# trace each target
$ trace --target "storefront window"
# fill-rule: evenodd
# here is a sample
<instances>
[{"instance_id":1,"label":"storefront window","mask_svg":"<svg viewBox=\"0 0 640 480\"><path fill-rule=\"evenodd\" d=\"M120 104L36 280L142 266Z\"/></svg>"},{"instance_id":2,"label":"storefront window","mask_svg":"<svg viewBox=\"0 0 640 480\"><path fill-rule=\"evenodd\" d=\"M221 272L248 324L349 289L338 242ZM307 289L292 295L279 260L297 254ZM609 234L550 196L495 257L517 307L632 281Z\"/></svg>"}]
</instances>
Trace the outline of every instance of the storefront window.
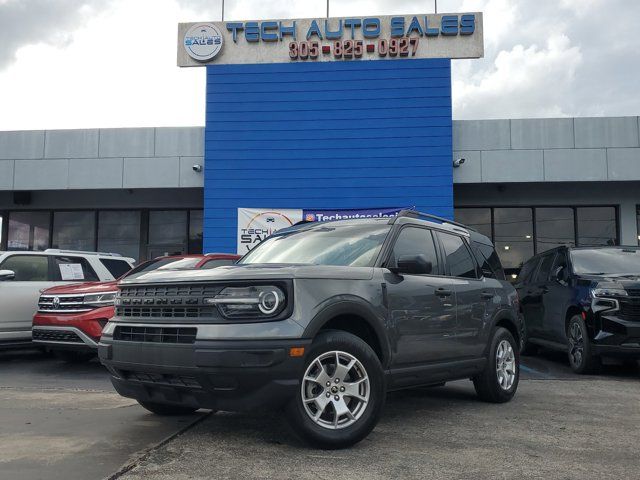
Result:
<instances>
[{"instance_id":1,"label":"storefront window","mask_svg":"<svg viewBox=\"0 0 640 480\"><path fill-rule=\"evenodd\" d=\"M203 250L203 210L190 210L189 235L189 247L188 249L189 253L200 254Z\"/></svg>"},{"instance_id":2,"label":"storefront window","mask_svg":"<svg viewBox=\"0 0 640 480\"><path fill-rule=\"evenodd\" d=\"M581 246L600 245L614 245L618 244L617 233L616 210L614 207L577 207L578 244Z\"/></svg>"},{"instance_id":3,"label":"storefront window","mask_svg":"<svg viewBox=\"0 0 640 480\"><path fill-rule=\"evenodd\" d=\"M640 206L638 206L637 209L637 235L638 243L640 246Z\"/></svg>"},{"instance_id":4,"label":"storefront window","mask_svg":"<svg viewBox=\"0 0 640 480\"><path fill-rule=\"evenodd\" d=\"M455 208L454 213L455 221L468 226L491 239L492 238L491 217L491 208Z\"/></svg>"},{"instance_id":5,"label":"storefront window","mask_svg":"<svg viewBox=\"0 0 640 480\"><path fill-rule=\"evenodd\" d=\"M509 275L517 274L523 263L531 257L534 253L532 208L494 208L494 222L495 246L506 273Z\"/></svg>"},{"instance_id":6,"label":"storefront window","mask_svg":"<svg viewBox=\"0 0 640 480\"><path fill-rule=\"evenodd\" d=\"M3 242L3 217L4 216L0 215L0 249L2 248Z\"/></svg>"},{"instance_id":7,"label":"storefront window","mask_svg":"<svg viewBox=\"0 0 640 480\"><path fill-rule=\"evenodd\" d=\"M98 251L116 253L139 260L141 256L140 251L141 211L100 211L98 222Z\"/></svg>"},{"instance_id":8,"label":"storefront window","mask_svg":"<svg viewBox=\"0 0 640 480\"><path fill-rule=\"evenodd\" d=\"M95 211L69 211L67 212L54 212L53 229L53 237L52 246L59 249L89 251L94 251L96 246L95 229Z\"/></svg>"},{"instance_id":9,"label":"storefront window","mask_svg":"<svg viewBox=\"0 0 640 480\"><path fill-rule=\"evenodd\" d=\"M50 212L11 212L9 216L9 226L7 240L7 250L36 250L41 251L49 248L49 236Z\"/></svg>"},{"instance_id":10,"label":"storefront window","mask_svg":"<svg viewBox=\"0 0 640 480\"><path fill-rule=\"evenodd\" d=\"M548 208L536 208L536 238L537 254L559 246L575 246L575 236L574 213L573 208Z\"/></svg>"},{"instance_id":11,"label":"storefront window","mask_svg":"<svg viewBox=\"0 0 640 480\"><path fill-rule=\"evenodd\" d=\"M184 253L187 245L187 211L181 210L173 211L169 210L161 211L149 211L149 246L166 246L171 248L163 250L163 253Z\"/></svg>"}]
</instances>

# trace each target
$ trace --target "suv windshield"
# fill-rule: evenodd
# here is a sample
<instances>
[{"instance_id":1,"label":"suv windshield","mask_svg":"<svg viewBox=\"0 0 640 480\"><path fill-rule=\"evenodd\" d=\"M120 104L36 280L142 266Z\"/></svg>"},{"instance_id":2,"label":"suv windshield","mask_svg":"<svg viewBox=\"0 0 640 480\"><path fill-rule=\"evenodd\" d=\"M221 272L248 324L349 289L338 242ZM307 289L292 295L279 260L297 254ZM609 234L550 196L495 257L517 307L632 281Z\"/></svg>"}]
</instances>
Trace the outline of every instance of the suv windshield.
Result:
<instances>
[{"instance_id":1,"label":"suv windshield","mask_svg":"<svg viewBox=\"0 0 640 480\"><path fill-rule=\"evenodd\" d=\"M609 248L605 249L588 249L572 250L570 254L574 272L577 274L638 274L640 271L640 250L632 248Z\"/></svg>"},{"instance_id":2,"label":"suv windshield","mask_svg":"<svg viewBox=\"0 0 640 480\"><path fill-rule=\"evenodd\" d=\"M267 263L281 263L350 266L373 266L377 256L390 229L389 225L373 225L369 223L360 225L333 225L329 224L296 230L267 238L238 262L244 264Z\"/></svg>"}]
</instances>

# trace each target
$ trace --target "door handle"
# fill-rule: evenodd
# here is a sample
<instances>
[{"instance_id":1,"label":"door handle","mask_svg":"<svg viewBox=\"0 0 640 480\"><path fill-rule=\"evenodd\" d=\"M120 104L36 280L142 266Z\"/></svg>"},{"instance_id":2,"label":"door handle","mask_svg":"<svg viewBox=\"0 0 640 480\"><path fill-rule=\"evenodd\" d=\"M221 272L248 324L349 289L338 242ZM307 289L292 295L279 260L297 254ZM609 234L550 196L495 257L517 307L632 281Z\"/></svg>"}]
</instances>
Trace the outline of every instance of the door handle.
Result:
<instances>
[{"instance_id":1,"label":"door handle","mask_svg":"<svg viewBox=\"0 0 640 480\"><path fill-rule=\"evenodd\" d=\"M488 292L482 292L481 294L481 298L486 299L492 299L495 295L494 293Z\"/></svg>"},{"instance_id":2,"label":"door handle","mask_svg":"<svg viewBox=\"0 0 640 480\"><path fill-rule=\"evenodd\" d=\"M438 288L435 292L436 295L442 297L444 297L451 296L453 292L451 291L453 290L449 290L442 288Z\"/></svg>"}]
</instances>

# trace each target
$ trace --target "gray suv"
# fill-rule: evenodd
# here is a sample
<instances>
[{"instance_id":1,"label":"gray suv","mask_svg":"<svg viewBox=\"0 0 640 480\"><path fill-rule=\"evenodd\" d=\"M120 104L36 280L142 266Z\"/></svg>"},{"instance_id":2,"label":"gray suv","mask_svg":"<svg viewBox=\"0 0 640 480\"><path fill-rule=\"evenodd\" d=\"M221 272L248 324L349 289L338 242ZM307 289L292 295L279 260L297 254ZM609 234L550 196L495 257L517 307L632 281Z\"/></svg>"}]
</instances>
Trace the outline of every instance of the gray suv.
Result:
<instances>
[{"instance_id":1,"label":"gray suv","mask_svg":"<svg viewBox=\"0 0 640 480\"><path fill-rule=\"evenodd\" d=\"M98 352L119 394L137 399L142 406L158 415L187 414L199 408L234 411L284 407L295 432L314 445L325 448L341 448L360 441L376 426L388 391L470 378L481 400L504 403L512 398L518 386L520 340L523 329L515 290L506 280L490 239L453 222L412 211L404 211L392 219L371 219L299 224L268 237L235 265L214 270L153 272L139 278L121 281L114 319L104 329Z\"/></svg>"}]
</instances>

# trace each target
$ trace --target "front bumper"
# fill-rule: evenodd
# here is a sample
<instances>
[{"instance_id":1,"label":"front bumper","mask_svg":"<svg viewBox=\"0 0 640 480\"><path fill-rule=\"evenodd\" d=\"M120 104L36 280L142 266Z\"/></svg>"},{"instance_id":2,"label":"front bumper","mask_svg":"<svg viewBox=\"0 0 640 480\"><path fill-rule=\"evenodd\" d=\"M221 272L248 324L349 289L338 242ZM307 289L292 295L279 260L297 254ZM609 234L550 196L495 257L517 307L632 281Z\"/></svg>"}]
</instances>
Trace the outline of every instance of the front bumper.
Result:
<instances>
[{"instance_id":1,"label":"front bumper","mask_svg":"<svg viewBox=\"0 0 640 480\"><path fill-rule=\"evenodd\" d=\"M99 358L110 372L113 385L121 395L142 401L172 404L197 408L232 411L250 411L256 409L276 409L281 407L298 392L303 366L303 357L290 357L289 352L290 347L307 347L311 340L197 340L191 344L173 344L115 340L111 337L103 336L98 346Z\"/></svg>"},{"instance_id":2,"label":"front bumper","mask_svg":"<svg viewBox=\"0 0 640 480\"><path fill-rule=\"evenodd\" d=\"M630 317L623 315L618 303L609 299L595 299L588 310L587 317L592 319L593 330L592 341L594 352L601 355L640 358L640 317Z\"/></svg>"},{"instance_id":3,"label":"front bumper","mask_svg":"<svg viewBox=\"0 0 640 480\"><path fill-rule=\"evenodd\" d=\"M96 350L103 327L114 314L114 307L102 307L84 313L66 314L42 313L38 312L34 315L32 333L34 343L48 346L52 348L59 348L79 350Z\"/></svg>"}]
</instances>

